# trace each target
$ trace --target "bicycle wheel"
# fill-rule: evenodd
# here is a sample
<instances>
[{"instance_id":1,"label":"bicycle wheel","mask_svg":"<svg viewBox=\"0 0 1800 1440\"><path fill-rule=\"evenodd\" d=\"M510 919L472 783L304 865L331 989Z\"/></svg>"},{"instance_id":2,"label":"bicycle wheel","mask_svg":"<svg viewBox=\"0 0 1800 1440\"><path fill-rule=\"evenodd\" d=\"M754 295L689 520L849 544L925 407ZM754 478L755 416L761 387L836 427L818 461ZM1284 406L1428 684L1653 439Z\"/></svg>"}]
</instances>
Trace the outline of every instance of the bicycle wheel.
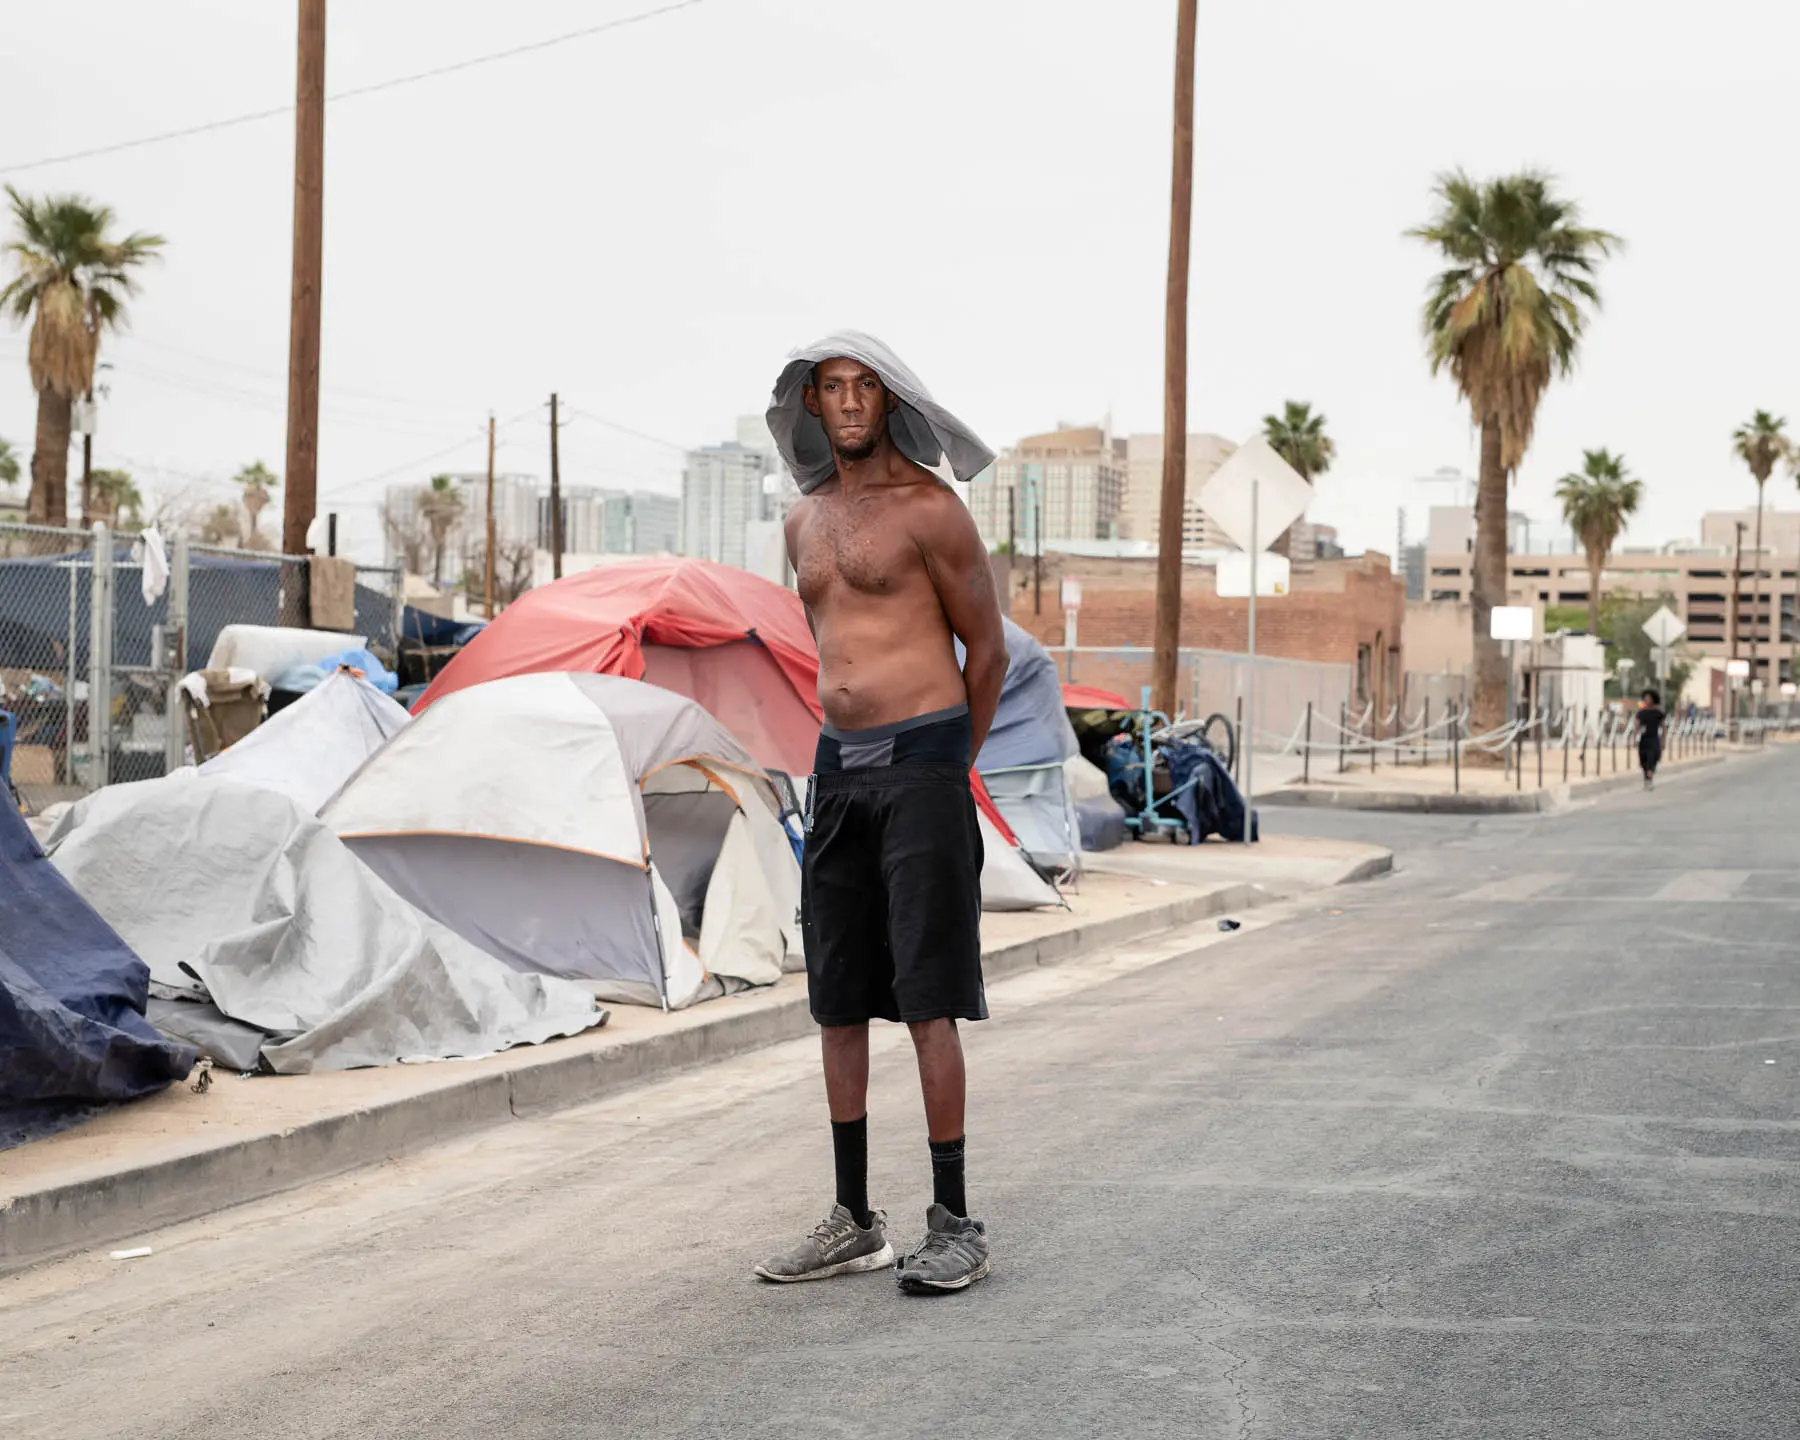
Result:
<instances>
[{"instance_id":1,"label":"bicycle wheel","mask_svg":"<svg viewBox=\"0 0 1800 1440\"><path fill-rule=\"evenodd\" d=\"M1237 738L1232 723L1223 714L1215 713L1208 717L1199 732L1199 738L1221 761L1227 770L1232 770L1235 764Z\"/></svg>"}]
</instances>

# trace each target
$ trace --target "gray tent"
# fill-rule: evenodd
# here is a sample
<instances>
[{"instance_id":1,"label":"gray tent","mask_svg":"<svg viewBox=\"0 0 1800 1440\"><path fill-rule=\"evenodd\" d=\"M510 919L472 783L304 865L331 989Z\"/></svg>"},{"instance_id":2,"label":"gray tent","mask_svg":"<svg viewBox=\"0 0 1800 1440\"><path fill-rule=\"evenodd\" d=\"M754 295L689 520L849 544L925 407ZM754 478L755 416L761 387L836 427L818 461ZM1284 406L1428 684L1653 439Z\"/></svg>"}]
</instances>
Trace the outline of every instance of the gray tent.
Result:
<instances>
[{"instance_id":1,"label":"gray tent","mask_svg":"<svg viewBox=\"0 0 1800 1440\"><path fill-rule=\"evenodd\" d=\"M1067 716L1055 662L1033 636L1009 618L1003 620L1008 651L1008 667L994 721L975 764L994 801L1024 849L1042 865L1071 875L1079 868L1079 830L1064 771L1064 762L1079 753L1079 744ZM964 655L959 641L957 649L959 664Z\"/></svg>"},{"instance_id":2,"label":"gray tent","mask_svg":"<svg viewBox=\"0 0 1800 1440\"><path fill-rule=\"evenodd\" d=\"M47 847L59 871L148 963L153 994L210 1002L236 1029L274 1070L285 1073L386 1064L402 1059L471 1056L580 1031L603 1022L606 1015L583 988L547 977L519 975L421 916L366 870L335 835L293 798L271 789L208 776L172 777L105 788L73 806L52 832ZM157 1014L198 1039L183 1022L201 1016L200 1006Z\"/></svg>"},{"instance_id":3,"label":"gray tent","mask_svg":"<svg viewBox=\"0 0 1800 1440\"><path fill-rule=\"evenodd\" d=\"M648 684L615 676L550 672L512 676L446 694L386 744L327 805L321 815L365 863L416 907L515 969L578 979L604 998L677 1007L744 985L765 984L803 963L797 924L799 869L779 819L780 803L764 770L697 702Z\"/></svg>"}]
</instances>

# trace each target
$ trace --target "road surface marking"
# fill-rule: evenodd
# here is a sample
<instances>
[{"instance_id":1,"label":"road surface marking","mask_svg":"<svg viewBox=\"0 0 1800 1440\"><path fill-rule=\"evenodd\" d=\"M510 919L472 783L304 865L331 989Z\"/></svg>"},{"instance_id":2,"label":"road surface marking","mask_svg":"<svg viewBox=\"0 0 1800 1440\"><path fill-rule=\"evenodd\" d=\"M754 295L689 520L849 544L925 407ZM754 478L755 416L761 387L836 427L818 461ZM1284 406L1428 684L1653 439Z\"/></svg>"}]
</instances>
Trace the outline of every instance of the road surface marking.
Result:
<instances>
[{"instance_id":1,"label":"road surface marking","mask_svg":"<svg viewBox=\"0 0 1800 1440\"><path fill-rule=\"evenodd\" d=\"M1751 875L1749 870L1690 870L1676 876L1661 887L1650 898L1656 901L1721 901L1730 899Z\"/></svg>"}]
</instances>

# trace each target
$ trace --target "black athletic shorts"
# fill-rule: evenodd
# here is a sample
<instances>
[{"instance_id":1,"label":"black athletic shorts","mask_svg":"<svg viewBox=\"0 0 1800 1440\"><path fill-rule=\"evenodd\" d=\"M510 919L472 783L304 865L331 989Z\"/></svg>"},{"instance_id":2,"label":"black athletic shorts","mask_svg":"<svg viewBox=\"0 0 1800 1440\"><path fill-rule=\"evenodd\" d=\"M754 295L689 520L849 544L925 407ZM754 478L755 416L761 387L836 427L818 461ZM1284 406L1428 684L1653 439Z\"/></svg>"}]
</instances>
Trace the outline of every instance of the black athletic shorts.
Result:
<instances>
[{"instance_id":1,"label":"black athletic shorts","mask_svg":"<svg viewBox=\"0 0 1800 1440\"><path fill-rule=\"evenodd\" d=\"M969 779L972 729L965 705L875 729L845 732L826 725L819 742L808 802L803 864L802 918L811 1011L821 1026L860 1024L874 1018L910 1022L942 1018L987 1019L979 934L983 845Z\"/></svg>"}]
</instances>

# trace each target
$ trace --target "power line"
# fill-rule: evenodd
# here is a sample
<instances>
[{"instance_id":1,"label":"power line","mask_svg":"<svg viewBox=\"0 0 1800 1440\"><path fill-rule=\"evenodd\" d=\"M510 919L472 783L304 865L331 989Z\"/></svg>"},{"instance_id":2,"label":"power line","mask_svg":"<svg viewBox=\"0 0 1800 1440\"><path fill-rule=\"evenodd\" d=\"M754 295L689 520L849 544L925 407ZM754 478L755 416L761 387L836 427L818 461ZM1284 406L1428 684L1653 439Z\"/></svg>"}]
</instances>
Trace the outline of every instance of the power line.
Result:
<instances>
[{"instance_id":1,"label":"power line","mask_svg":"<svg viewBox=\"0 0 1800 1440\"><path fill-rule=\"evenodd\" d=\"M457 452L473 441L486 438L486 426L432 453L402 463L381 472L336 486L321 494L321 499L338 496L358 488L384 480ZM496 432L503 432L522 421L536 416L543 406L535 405L498 424Z\"/></svg>"},{"instance_id":2,"label":"power line","mask_svg":"<svg viewBox=\"0 0 1800 1440\"><path fill-rule=\"evenodd\" d=\"M674 0L655 9L597 24L544 39L327 95L327 103L356 98L495 63L633 25L702 4L707 0ZM1 167L0 175L14 174L58 164L98 157L267 120L292 113L294 104L283 105L124 141Z\"/></svg>"},{"instance_id":3,"label":"power line","mask_svg":"<svg viewBox=\"0 0 1800 1440\"><path fill-rule=\"evenodd\" d=\"M693 447L648 434L584 410L569 407L567 412L570 416L583 418L644 441L684 453L688 452Z\"/></svg>"}]
</instances>

